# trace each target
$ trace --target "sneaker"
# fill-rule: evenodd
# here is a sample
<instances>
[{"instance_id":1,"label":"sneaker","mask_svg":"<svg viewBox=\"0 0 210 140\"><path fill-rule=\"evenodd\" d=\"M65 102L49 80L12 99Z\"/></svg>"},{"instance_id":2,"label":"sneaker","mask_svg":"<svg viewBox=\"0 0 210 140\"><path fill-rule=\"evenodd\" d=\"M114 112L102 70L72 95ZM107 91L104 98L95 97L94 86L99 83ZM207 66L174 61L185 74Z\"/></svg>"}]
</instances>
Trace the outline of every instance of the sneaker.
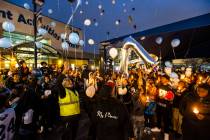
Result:
<instances>
[{"instance_id":1,"label":"sneaker","mask_svg":"<svg viewBox=\"0 0 210 140\"><path fill-rule=\"evenodd\" d=\"M162 130L157 127L153 128L150 130L153 132L162 132L160 131Z\"/></svg>"}]
</instances>

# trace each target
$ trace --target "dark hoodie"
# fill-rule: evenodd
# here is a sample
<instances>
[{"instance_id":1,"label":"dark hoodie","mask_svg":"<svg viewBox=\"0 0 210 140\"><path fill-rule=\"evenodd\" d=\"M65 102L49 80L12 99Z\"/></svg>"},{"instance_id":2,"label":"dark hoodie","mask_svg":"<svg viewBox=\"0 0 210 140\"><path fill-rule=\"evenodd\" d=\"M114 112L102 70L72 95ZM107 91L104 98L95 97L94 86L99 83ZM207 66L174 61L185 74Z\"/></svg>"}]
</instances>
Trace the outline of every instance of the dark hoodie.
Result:
<instances>
[{"instance_id":1,"label":"dark hoodie","mask_svg":"<svg viewBox=\"0 0 210 140\"><path fill-rule=\"evenodd\" d=\"M91 102L88 103L89 113L96 135L96 139L99 140L128 140L129 134L129 128L130 120L128 112L124 105L119 101L111 96L111 93L110 95L112 89L108 86L103 86L100 93L99 92L99 96L96 97L95 101Z\"/></svg>"}]
</instances>

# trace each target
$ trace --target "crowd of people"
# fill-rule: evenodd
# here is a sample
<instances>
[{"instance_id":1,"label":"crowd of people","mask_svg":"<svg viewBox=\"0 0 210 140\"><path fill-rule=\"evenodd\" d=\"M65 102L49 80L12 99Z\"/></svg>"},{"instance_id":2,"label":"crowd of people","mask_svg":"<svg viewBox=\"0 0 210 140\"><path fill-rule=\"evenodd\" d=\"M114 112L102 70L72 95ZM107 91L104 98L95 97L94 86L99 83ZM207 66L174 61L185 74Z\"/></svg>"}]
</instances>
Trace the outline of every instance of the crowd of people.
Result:
<instances>
[{"instance_id":1,"label":"crowd of people","mask_svg":"<svg viewBox=\"0 0 210 140\"><path fill-rule=\"evenodd\" d=\"M79 133L81 118L82 113L86 113L90 123L86 128L89 133L81 139L94 140L133 140L137 137L134 131L134 125L133 116L135 116L137 111L141 110L139 115L144 115L144 133L148 135L152 133L164 133L164 140L169 140L171 133L175 134L175 138L181 138L184 140L209 140L210 136L208 132L210 129L210 74L207 72L201 72L190 67L182 68L165 67L164 70L153 68L148 69L144 67L130 69L128 74L113 71L107 72L102 75L98 70L92 71L87 68L81 69L71 69L66 61L60 69L53 66L49 67L44 61L41 68L31 71L29 69L24 61L22 61L19 68L14 71L1 72L0 89L0 140L28 140L45 139L49 133L54 133L54 139L65 140L76 140L81 133Z\"/></svg>"}]
</instances>

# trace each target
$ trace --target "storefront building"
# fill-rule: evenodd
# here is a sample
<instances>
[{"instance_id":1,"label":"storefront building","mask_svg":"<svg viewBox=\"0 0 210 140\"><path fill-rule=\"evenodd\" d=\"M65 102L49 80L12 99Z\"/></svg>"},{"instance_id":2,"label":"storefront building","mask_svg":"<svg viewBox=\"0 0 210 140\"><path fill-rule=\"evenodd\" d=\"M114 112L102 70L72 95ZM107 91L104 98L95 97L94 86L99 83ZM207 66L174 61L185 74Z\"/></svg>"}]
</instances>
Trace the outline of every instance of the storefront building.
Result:
<instances>
[{"instance_id":1,"label":"storefront building","mask_svg":"<svg viewBox=\"0 0 210 140\"><path fill-rule=\"evenodd\" d=\"M33 12L18 6L12 4L5 1L0 1L0 38L5 37L11 39L13 45L8 49L4 49L0 48L0 69L6 69L10 68L12 64L18 67L17 62L20 60L25 60L28 66L32 68L34 67L34 38L33 33L34 35L33 18ZM42 43L42 47L38 49L37 58L38 56L38 68L41 62L45 61L49 64L54 64L61 65L63 61L69 61L70 65L80 66L88 63L93 56L84 52L83 51L82 46L73 45L68 42L70 47L69 47L68 51L64 51L61 47L61 44L64 40L59 36L66 31L68 34L73 31L78 33L82 40L83 36L81 29L70 26L66 28L64 23L54 20L44 16L42 16L42 24L39 26L47 30L47 34L43 36L37 36L37 40ZM11 22L15 25L15 32L9 33L11 32L5 32L2 28L2 24L5 20ZM52 21L56 26L51 26Z\"/></svg>"}]
</instances>

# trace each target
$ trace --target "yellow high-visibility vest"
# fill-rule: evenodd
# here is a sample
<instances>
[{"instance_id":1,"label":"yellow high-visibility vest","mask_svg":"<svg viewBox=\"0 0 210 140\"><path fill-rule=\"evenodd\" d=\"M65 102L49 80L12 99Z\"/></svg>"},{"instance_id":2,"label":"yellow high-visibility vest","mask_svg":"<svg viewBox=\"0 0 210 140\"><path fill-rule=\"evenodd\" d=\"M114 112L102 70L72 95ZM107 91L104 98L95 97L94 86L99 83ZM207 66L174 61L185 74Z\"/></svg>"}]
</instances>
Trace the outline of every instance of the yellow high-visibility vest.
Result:
<instances>
[{"instance_id":1,"label":"yellow high-visibility vest","mask_svg":"<svg viewBox=\"0 0 210 140\"><path fill-rule=\"evenodd\" d=\"M60 116L70 116L80 114L80 107L79 100L79 96L77 91L75 91L75 94L73 91L66 89L65 88L66 96L64 98L60 98L59 96L59 102L60 112Z\"/></svg>"}]
</instances>

